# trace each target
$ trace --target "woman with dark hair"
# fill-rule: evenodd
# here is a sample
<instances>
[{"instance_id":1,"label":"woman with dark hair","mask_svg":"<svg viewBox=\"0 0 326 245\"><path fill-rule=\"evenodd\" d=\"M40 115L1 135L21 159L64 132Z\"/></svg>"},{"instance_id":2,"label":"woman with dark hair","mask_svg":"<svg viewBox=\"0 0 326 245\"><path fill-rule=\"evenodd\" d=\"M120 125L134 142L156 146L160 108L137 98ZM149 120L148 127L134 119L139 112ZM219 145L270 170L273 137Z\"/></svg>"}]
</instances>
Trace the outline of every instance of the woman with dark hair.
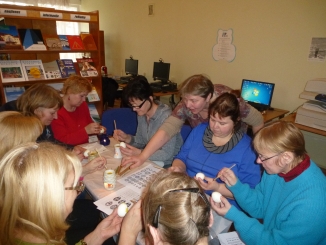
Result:
<instances>
[{"instance_id":1,"label":"woman with dark hair","mask_svg":"<svg viewBox=\"0 0 326 245\"><path fill-rule=\"evenodd\" d=\"M210 104L223 93L231 91L233 89L221 84L213 84L211 80L206 76L199 74L188 77L181 85L179 90L182 99L174 109L172 113L157 131L157 132L148 143L140 155L132 157L128 159L123 159L122 164L123 166L133 162L132 168L139 166L154 152L158 149L174 135L179 132L185 121L188 121L192 128L193 128L204 122L208 122L209 118L208 109ZM248 125L252 126L253 133L256 133L264 124L262 114L248 104L241 98L239 98L240 118L243 123L243 130L245 133Z\"/></svg>"},{"instance_id":2,"label":"woman with dark hair","mask_svg":"<svg viewBox=\"0 0 326 245\"><path fill-rule=\"evenodd\" d=\"M252 189L260 182L260 169L259 165L255 163L256 155L251 146L251 138L241 131L241 126L239 104L237 96L231 93L224 93L218 97L215 101L210 104L208 112L209 114L209 123L203 123L193 129L180 151L173 161L172 166L169 170L175 172L186 172L191 178L200 172L204 174L204 179L197 178L201 186L209 194L216 190L229 199L232 204L238 207L237 203L233 199L232 193L226 188L225 183L218 179L214 179L222 168L229 168L234 165L233 169L236 175L243 183L247 183Z\"/></svg>"},{"instance_id":3,"label":"woman with dark hair","mask_svg":"<svg viewBox=\"0 0 326 245\"><path fill-rule=\"evenodd\" d=\"M142 150L163 123L171 114L171 109L166 105L154 99L153 92L147 80L144 76L138 76L128 83L123 92L123 98L138 115L138 126L135 136L124 133L122 130L114 130L114 138L120 141L126 142L127 144L126 148L121 147L121 152L127 156L136 156L140 154ZM173 158L178 152L182 144L182 139L180 133L178 133L167 142L163 147L152 154L149 160L156 161L156 163L162 167L169 167Z\"/></svg>"}]
</instances>

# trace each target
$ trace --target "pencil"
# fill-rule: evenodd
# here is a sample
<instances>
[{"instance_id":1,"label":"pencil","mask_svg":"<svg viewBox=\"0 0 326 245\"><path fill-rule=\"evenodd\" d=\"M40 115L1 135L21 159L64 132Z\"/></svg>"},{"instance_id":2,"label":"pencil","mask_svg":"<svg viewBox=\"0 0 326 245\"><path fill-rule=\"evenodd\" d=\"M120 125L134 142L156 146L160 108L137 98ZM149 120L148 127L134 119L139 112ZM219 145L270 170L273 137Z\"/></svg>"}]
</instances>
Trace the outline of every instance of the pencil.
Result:
<instances>
[{"instance_id":1,"label":"pencil","mask_svg":"<svg viewBox=\"0 0 326 245\"><path fill-rule=\"evenodd\" d=\"M115 119L114 121L114 126L115 130L117 130L116 123Z\"/></svg>"},{"instance_id":2,"label":"pencil","mask_svg":"<svg viewBox=\"0 0 326 245\"><path fill-rule=\"evenodd\" d=\"M214 178L213 181L216 181L219 177L220 179L220 175L221 174L217 175L218 176ZM235 166L237 165L235 164L234 164L229 168L227 169L231 169Z\"/></svg>"}]
</instances>

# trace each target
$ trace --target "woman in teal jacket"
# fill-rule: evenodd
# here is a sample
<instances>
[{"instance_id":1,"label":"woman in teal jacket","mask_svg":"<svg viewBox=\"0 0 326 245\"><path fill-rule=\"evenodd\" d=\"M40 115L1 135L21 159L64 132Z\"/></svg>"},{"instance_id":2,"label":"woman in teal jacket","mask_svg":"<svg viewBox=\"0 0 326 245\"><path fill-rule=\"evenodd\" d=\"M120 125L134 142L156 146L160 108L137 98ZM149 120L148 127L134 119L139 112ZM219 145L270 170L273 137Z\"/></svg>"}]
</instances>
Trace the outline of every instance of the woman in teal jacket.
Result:
<instances>
[{"instance_id":1,"label":"woman in teal jacket","mask_svg":"<svg viewBox=\"0 0 326 245\"><path fill-rule=\"evenodd\" d=\"M211 202L213 208L217 213L234 222L235 228L243 241L247 244L267 245L272 244L318 245L326 244L326 235L325 231L326 223L326 178L320 169L309 157L306 153L304 138L300 130L291 123L279 121L264 128L258 132L253 141L254 147L258 154L257 163L262 164L265 170L260 184L253 189L236 178L232 170L224 168L221 172L221 179L225 182L227 187L233 194L237 202L243 210L247 212L250 216L237 209L228 202L223 196L220 203ZM256 219L263 219L262 224Z\"/></svg>"}]
</instances>

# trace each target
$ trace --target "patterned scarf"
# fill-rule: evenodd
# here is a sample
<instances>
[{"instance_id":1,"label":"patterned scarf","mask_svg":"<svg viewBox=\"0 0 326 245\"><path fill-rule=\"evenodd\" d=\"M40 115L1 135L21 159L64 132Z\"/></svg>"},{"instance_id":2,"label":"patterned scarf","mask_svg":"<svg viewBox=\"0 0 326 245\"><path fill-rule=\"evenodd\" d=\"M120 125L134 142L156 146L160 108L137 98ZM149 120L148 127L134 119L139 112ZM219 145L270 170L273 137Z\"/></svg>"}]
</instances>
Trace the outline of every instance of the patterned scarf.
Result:
<instances>
[{"instance_id":1,"label":"patterned scarf","mask_svg":"<svg viewBox=\"0 0 326 245\"><path fill-rule=\"evenodd\" d=\"M203 142L204 146L209 152L219 154L225 153L233 149L243 137L244 133L240 130L234 133L231 138L225 145L221 146L216 146L212 141L213 133L208 125L205 131L203 138Z\"/></svg>"}]
</instances>

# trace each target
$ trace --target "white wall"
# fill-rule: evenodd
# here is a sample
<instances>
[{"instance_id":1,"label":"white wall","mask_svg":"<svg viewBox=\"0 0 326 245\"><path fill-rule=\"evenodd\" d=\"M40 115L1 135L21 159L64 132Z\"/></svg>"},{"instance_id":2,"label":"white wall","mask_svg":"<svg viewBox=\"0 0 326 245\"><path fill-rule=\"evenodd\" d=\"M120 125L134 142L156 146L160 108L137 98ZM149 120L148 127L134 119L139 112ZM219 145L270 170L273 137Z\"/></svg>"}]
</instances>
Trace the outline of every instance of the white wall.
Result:
<instances>
[{"instance_id":1,"label":"white wall","mask_svg":"<svg viewBox=\"0 0 326 245\"><path fill-rule=\"evenodd\" d=\"M131 55L139 61L139 74L145 74L150 81L154 62L161 58L166 62L171 62L171 70L170 77L172 81L179 83L189 76L198 73L203 73L209 75L214 83L221 83L226 84L233 88L240 88L242 78L258 80L276 83L272 106L290 110L295 109L305 101L297 97L303 89L307 80L319 77L326 77L326 63L308 62L307 60L311 37L326 37L326 0L278 0L270 1L252 0L242 1L208 0L204 1L198 0L153 0L149 1L139 0L82 0L82 11L100 10L100 28L105 31L106 57L106 62L109 72L116 75L121 75L124 71L124 59ZM224 30L232 28L234 33L233 43L236 47L236 57L233 62L215 61L212 57L212 48L216 42L218 28ZM154 3L154 16L148 16L148 3Z\"/></svg>"},{"instance_id":2,"label":"white wall","mask_svg":"<svg viewBox=\"0 0 326 245\"><path fill-rule=\"evenodd\" d=\"M298 97L303 90L307 80L326 76L326 63L308 62L307 58L312 37L326 37L326 0L276 0L272 1L252 0L241 1L229 0L152 0L148 1L140 0L82 0L82 11L100 10L100 28L105 31L106 57L106 64L110 73L117 75L124 73L124 59L131 55L139 61L139 74L146 74L147 78L151 81L153 62L161 58L166 62L172 63L170 77L172 81L179 83L191 75L198 73L203 73L209 75L213 82L225 84L233 88L240 88L241 82L243 78L276 83L272 106L293 111L305 101ZM215 61L212 57L212 49L216 42L218 29L228 30L233 29L233 43L236 47L236 57L233 62ZM307 139L310 149L318 148L320 141ZM154 16L148 16L148 7L149 3L154 4ZM326 159L325 152L322 150L312 154L319 155L319 159Z\"/></svg>"}]
</instances>

